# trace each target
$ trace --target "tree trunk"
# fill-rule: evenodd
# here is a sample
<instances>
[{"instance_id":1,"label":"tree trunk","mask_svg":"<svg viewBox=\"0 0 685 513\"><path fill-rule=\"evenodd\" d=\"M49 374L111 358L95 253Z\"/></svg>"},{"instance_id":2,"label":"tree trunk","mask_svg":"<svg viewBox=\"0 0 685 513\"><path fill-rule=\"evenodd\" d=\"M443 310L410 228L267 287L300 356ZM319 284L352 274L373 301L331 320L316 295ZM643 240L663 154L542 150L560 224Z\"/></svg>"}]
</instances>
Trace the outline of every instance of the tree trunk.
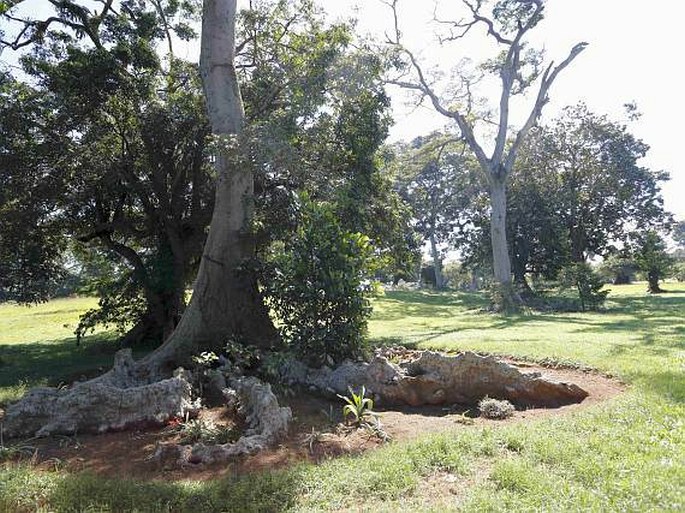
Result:
<instances>
[{"instance_id":1,"label":"tree trunk","mask_svg":"<svg viewBox=\"0 0 685 513\"><path fill-rule=\"evenodd\" d=\"M435 236L432 232L429 238L431 249L431 254L433 261L434 274L435 282L435 289L440 290L444 289L445 283L443 274L442 269L442 262L435 238Z\"/></svg>"},{"instance_id":2,"label":"tree trunk","mask_svg":"<svg viewBox=\"0 0 685 513\"><path fill-rule=\"evenodd\" d=\"M657 294L662 293L665 291L659 287L659 283L660 277L658 273L649 270L648 275L648 292L651 294Z\"/></svg>"},{"instance_id":3,"label":"tree trunk","mask_svg":"<svg viewBox=\"0 0 685 513\"><path fill-rule=\"evenodd\" d=\"M159 348L138 362L132 360L130 350L118 353L113 368L103 375L65 390L40 388L29 391L22 400L8 407L4 421L9 432L22 433L76 432L82 424L74 418L80 413L90 430L101 431L152 420L162 422L174 415L181 415L190 405L190 384L181 375L169 378L177 365L190 363L193 355L201 351L220 349L230 336L262 346L271 345L276 339L276 331L258 291L256 277L249 269L249 261L254 255L254 244L250 233L253 175L248 166L238 168L224 150L216 158L217 179L214 211L191 301L174 332ZM244 121L244 113L233 61L236 0L204 0L201 69L210 120L214 135L240 134Z\"/></svg>"},{"instance_id":4,"label":"tree trunk","mask_svg":"<svg viewBox=\"0 0 685 513\"><path fill-rule=\"evenodd\" d=\"M495 283L495 298L493 306L497 311L504 312L516 311L522 303L521 298L512 285L512 276L511 265L506 234L506 211L507 207L506 196L506 175L501 176L490 173L490 182L491 224L491 238L493 261L493 268Z\"/></svg>"},{"instance_id":5,"label":"tree trunk","mask_svg":"<svg viewBox=\"0 0 685 513\"><path fill-rule=\"evenodd\" d=\"M196 351L220 348L229 336L263 347L268 347L276 341L277 334L258 289L256 275L248 269L255 254L255 243L251 232L254 186L253 172L245 161L229 154L230 149L223 147L216 156L215 165L217 175L214 212L190 303L174 333L160 348L140 363L155 366L153 362L181 363ZM210 122L213 134L223 138L240 135L245 119L243 105L234 64L236 0L204 0L200 68Z\"/></svg>"}]
</instances>

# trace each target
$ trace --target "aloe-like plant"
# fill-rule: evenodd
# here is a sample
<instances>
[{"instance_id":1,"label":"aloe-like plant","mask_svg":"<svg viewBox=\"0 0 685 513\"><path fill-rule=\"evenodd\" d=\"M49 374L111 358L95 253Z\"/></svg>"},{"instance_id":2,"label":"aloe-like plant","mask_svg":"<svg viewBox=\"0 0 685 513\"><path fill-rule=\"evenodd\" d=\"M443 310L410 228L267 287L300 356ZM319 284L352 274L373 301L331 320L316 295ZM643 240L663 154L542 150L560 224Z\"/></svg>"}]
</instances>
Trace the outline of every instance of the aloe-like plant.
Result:
<instances>
[{"instance_id":1,"label":"aloe-like plant","mask_svg":"<svg viewBox=\"0 0 685 513\"><path fill-rule=\"evenodd\" d=\"M351 416L353 420L352 424L359 427L369 423L369 418L374 418L378 415L373 410L374 403L372 398L366 397L366 390L363 385L359 394L357 394L350 388L350 397L339 395L337 396L347 403L343 406L343 416L346 420Z\"/></svg>"}]
</instances>

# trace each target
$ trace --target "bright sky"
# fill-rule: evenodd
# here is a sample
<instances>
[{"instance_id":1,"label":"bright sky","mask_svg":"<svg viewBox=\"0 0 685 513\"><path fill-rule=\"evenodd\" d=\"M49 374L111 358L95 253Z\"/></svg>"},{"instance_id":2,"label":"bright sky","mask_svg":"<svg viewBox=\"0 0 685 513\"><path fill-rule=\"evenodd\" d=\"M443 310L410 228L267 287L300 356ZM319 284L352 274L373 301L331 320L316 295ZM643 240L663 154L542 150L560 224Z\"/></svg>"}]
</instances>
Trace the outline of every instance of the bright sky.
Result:
<instances>
[{"instance_id":1,"label":"bright sky","mask_svg":"<svg viewBox=\"0 0 685 513\"><path fill-rule=\"evenodd\" d=\"M685 13L685 2L669 0L548 0L545 20L531 34L531 42L546 49L548 59L562 60L575 43L585 41L591 44L558 78L551 91L551 103L545 107L544 118L554 117L563 106L583 101L595 112L608 114L614 119L624 119L623 104L634 101L643 115L638 121L630 124L630 130L652 147L643 164L647 167L669 171L672 178L663 188L666 208L685 221L685 158L680 148L684 145L678 125L685 119L685 104L681 83L682 67L678 64L683 45L679 38ZM420 55L429 67L434 66L446 73L462 58L470 56L475 62L490 56L483 32L477 33L465 44L452 47L449 51L441 50L434 35L433 15L435 0L400 0L401 27L408 47ZM378 0L314 0L332 17L358 17L360 31L381 37L391 26L392 20L389 9ZM408 107L405 93L392 90L395 123L391 133L392 140L409 139L445 125L445 120L427 105L418 108ZM43 0L28 0L26 4L36 16L40 16L48 3ZM514 122L525 114L531 103L521 99L518 109L514 111ZM459 0L438 0L442 13L448 14L443 10L460 4ZM239 5L247 5L248 0L238 0ZM196 48L186 50L196 55Z\"/></svg>"},{"instance_id":2,"label":"bright sky","mask_svg":"<svg viewBox=\"0 0 685 513\"><path fill-rule=\"evenodd\" d=\"M638 121L630 124L630 131L652 146L643 166L670 171L672 179L663 188L666 207L681 219L685 219L685 158L682 151L683 135L678 127L685 118L685 102L682 85L682 66L678 65L683 45L681 40L682 22L685 17L685 2L669 0L548 0L545 20L531 34L531 41L545 48L549 59L562 60L575 43L585 41L591 44L558 78L551 91L551 101L543 114L546 119L554 117L563 106L583 101L595 112L608 114L614 119L624 119L623 104L634 101L643 115ZM435 2L431 0L400 0L401 27L412 50L419 51L429 64L431 57L439 56L436 65L445 72L462 57L470 56L479 61L483 51L471 45L461 54L457 45L448 56L439 52L431 22ZM361 30L380 35L391 26L390 10L377 0L317 0L333 16L354 15L356 7ZM394 93L393 100L396 122L391 135L392 139L408 139L444 125L444 119L427 105L415 110L407 108L400 93ZM457 4L458 0L443 0L438 4L442 7ZM481 32L473 40L482 42L485 38Z\"/></svg>"}]
</instances>

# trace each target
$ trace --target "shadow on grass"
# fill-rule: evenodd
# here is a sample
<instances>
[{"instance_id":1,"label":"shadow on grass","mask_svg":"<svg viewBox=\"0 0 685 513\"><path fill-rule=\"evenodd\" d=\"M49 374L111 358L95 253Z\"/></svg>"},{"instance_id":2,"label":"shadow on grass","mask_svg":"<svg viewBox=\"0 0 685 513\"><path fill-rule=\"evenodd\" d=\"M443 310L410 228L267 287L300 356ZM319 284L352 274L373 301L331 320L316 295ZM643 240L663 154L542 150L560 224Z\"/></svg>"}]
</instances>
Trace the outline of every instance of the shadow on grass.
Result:
<instances>
[{"instance_id":1,"label":"shadow on grass","mask_svg":"<svg viewBox=\"0 0 685 513\"><path fill-rule=\"evenodd\" d=\"M109 479L86 473L65 475L58 479L47 495L47 503L56 511L110 511L181 512L201 513L219 512L271 512L276 513L291 510L296 503L298 495L303 493L303 479L298 466L284 471L269 472L257 475L224 478L219 480L199 482L143 481L128 479Z\"/></svg>"},{"instance_id":2,"label":"shadow on grass","mask_svg":"<svg viewBox=\"0 0 685 513\"><path fill-rule=\"evenodd\" d=\"M382 300L382 307L374 313L374 319L380 321L400 320L409 317L452 317L459 311L485 308L488 304L487 297L479 293L455 292L409 291L388 291Z\"/></svg>"},{"instance_id":3,"label":"shadow on grass","mask_svg":"<svg viewBox=\"0 0 685 513\"><path fill-rule=\"evenodd\" d=\"M103 333L90 336L78 347L73 337L48 341L4 345L0 345L0 388L13 386L23 383L33 384L39 382L54 386L96 376L111 367L114 355L120 348L115 333ZM134 355L139 356L148 352L151 348L142 347L135 350Z\"/></svg>"}]
</instances>

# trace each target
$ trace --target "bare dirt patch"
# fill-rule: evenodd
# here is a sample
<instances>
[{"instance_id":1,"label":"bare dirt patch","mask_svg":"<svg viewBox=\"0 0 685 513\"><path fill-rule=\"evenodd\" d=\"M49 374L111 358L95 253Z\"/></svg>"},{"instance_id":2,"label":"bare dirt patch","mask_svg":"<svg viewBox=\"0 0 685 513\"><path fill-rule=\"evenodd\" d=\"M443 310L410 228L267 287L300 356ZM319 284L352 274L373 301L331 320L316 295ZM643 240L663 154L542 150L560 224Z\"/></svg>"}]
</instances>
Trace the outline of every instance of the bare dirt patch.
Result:
<instances>
[{"instance_id":1,"label":"bare dirt patch","mask_svg":"<svg viewBox=\"0 0 685 513\"><path fill-rule=\"evenodd\" d=\"M134 430L96 435L83 435L68 437L52 437L28 442L36 449L31 461L37 469L52 470L57 467L74 472L86 470L102 476L171 480L204 480L284 467L302 461L318 462L343 455L358 454L378 447L384 442L368 430L346 428L342 423L342 401L325 399L298 392L295 396L279 398L280 402L292 408L294 417L288 437L278 446L224 464L177 467L150 459L160 443L179 443L181 436L174 427ZM527 371L538 371L555 380L576 383L590 394L582 403L553 408L533 408L516 411L511 418L504 420L490 420L478 417L477 407L456 406L448 408L438 406L393 408L392 410L376 409L385 432L395 441L410 440L425 434L454 429L470 429L474 426L496 426L569 413L607 400L621 393L626 387L619 382L594 372L571 369L550 369L526 363L507 361ZM202 410L200 419L219 425L227 426L236 422L224 407Z\"/></svg>"}]
</instances>

